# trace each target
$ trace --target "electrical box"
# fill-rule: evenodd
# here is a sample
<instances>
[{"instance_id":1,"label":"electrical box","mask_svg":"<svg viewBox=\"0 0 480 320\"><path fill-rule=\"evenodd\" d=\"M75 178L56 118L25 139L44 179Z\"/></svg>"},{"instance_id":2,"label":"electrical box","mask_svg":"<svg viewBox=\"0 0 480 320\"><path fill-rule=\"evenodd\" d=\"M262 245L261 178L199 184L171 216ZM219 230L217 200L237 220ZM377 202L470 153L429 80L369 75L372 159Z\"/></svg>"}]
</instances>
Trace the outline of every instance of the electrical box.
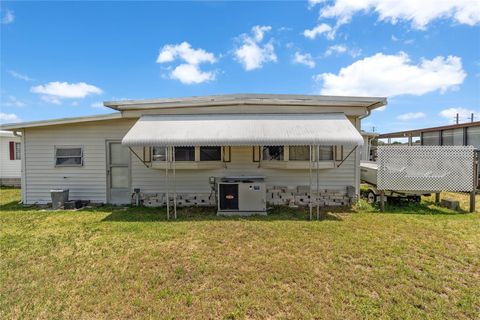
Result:
<instances>
[{"instance_id":1,"label":"electrical box","mask_svg":"<svg viewBox=\"0 0 480 320\"><path fill-rule=\"evenodd\" d=\"M241 176L239 177L228 177L222 178L218 185L217 191L218 205L218 214L225 215L241 215L266 214L266 188L263 177L255 176Z\"/></svg>"}]
</instances>

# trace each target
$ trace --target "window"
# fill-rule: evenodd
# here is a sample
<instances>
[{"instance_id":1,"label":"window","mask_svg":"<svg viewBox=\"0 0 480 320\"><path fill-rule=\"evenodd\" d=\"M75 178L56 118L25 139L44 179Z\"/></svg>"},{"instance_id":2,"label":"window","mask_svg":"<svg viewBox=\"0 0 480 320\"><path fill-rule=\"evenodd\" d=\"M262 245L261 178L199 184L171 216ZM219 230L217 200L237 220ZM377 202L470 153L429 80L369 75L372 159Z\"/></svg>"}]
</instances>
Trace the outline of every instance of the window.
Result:
<instances>
[{"instance_id":1,"label":"window","mask_svg":"<svg viewBox=\"0 0 480 320\"><path fill-rule=\"evenodd\" d=\"M264 160L283 160L284 158L284 150L283 146L270 146L266 147L263 147L262 158Z\"/></svg>"},{"instance_id":2,"label":"window","mask_svg":"<svg viewBox=\"0 0 480 320\"><path fill-rule=\"evenodd\" d=\"M289 160L298 161L310 161L310 147L308 146L290 146L289 149Z\"/></svg>"},{"instance_id":3,"label":"window","mask_svg":"<svg viewBox=\"0 0 480 320\"><path fill-rule=\"evenodd\" d=\"M467 130L467 145L472 145L476 148L479 148L480 146L480 127L468 127Z\"/></svg>"},{"instance_id":4,"label":"window","mask_svg":"<svg viewBox=\"0 0 480 320\"><path fill-rule=\"evenodd\" d=\"M83 147L55 147L55 166L83 166Z\"/></svg>"},{"instance_id":5,"label":"window","mask_svg":"<svg viewBox=\"0 0 480 320\"><path fill-rule=\"evenodd\" d=\"M200 161L220 161L221 159L221 147L212 147L208 146L210 147L200 147Z\"/></svg>"},{"instance_id":6,"label":"window","mask_svg":"<svg viewBox=\"0 0 480 320\"><path fill-rule=\"evenodd\" d=\"M195 147L175 147L175 161L195 161Z\"/></svg>"},{"instance_id":7,"label":"window","mask_svg":"<svg viewBox=\"0 0 480 320\"><path fill-rule=\"evenodd\" d=\"M15 160L21 160L21 143L19 142L15 142Z\"/></svg>"},{"instance_id":8,"label":"window","mask_svg":"<svg viewBox=\"0 0 480 320\"><path fill-rule=\"evenodd\" d=\"M333 146L321 146L319 147L319 151L318 160L321 161L332 161L333 159Z\"/></svg>"},{"instance_id":9,"label":"window","mask_svg":"<svg viewBox=\"0 0 480 320\"><path fill-rule=\"evenodd\" d=\"M166 161L167 159L167 148L165 147L153 147L152 150L152 161Z\"/></svg>"}]
</instances>

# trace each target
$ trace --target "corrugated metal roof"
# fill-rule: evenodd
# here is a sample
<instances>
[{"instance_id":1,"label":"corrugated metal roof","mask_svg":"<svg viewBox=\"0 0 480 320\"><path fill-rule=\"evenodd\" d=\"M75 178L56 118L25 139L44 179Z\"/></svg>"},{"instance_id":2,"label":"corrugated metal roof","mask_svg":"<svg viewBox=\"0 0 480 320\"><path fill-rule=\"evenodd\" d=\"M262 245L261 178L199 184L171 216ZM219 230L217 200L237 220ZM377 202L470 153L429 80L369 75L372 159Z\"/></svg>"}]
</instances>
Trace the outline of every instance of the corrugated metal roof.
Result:
<instances>
[{"instance_id":1,"label":"corrugated metal roof","mask_svg":"<svg viewBox=\"0 0 480 320\"><path fill-rule=\"evenodd\" d=\"M121 143L131 146L219 146L225 145L232 146L267 145L363 145L363 140L361 135L343 113L326 113L322 114L229 114L207 115L154 115L142 116L124 137Z\"/></svg>"}]
</instances>

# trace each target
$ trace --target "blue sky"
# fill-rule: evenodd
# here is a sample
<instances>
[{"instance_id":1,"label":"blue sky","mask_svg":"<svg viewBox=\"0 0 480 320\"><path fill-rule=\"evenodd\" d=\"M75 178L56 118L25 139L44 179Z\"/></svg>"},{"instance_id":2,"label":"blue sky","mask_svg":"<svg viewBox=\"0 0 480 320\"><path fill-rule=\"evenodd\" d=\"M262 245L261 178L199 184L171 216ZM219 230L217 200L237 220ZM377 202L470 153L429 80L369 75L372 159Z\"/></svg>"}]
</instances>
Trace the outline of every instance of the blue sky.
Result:
<instances>
[{"instance_id":1,"label":"blue sky","mask_svg":"<svg viewBox=\"0 0 480 320\"><path fill-rule=\"evenodd\" d=\"M473 111L480 120L480 0L436 1L404 0L400 6L397 1L362 0L356 1L340 0L330 1L315 0L308 2L25 2L1 2L1 52L0 77L1 81L0 122L26 121L107 113L111 111L100 106L106 100L188 96L233 93L266 93L364 95L388 96L389 104L384 110L374 112L363 124L363 129L384 132L451 123L456 112L460 112L462 122Z\"/></svg>"}]
</instances>

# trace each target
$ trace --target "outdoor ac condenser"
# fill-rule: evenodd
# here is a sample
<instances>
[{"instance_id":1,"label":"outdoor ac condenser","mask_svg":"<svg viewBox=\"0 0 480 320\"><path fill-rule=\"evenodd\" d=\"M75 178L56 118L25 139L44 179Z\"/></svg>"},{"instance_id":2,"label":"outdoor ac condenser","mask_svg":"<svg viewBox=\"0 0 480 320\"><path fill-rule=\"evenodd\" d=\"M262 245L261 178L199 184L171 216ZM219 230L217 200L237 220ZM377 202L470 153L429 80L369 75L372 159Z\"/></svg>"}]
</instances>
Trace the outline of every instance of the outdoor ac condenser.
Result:
<instances>
[{"instance_id":1,"label":"outdoor ac condenser","mask_svg":"<svg viewBox=\"0 0 480 320\"><path fill-rule=\"evenodd\" d=\"M218 185L218 196L218 214L225 215L241 215L266 214L266 189L263 177L247 177L242 176L240 177L228 177L222 178Z\"/></svg>"}]
</instances>

